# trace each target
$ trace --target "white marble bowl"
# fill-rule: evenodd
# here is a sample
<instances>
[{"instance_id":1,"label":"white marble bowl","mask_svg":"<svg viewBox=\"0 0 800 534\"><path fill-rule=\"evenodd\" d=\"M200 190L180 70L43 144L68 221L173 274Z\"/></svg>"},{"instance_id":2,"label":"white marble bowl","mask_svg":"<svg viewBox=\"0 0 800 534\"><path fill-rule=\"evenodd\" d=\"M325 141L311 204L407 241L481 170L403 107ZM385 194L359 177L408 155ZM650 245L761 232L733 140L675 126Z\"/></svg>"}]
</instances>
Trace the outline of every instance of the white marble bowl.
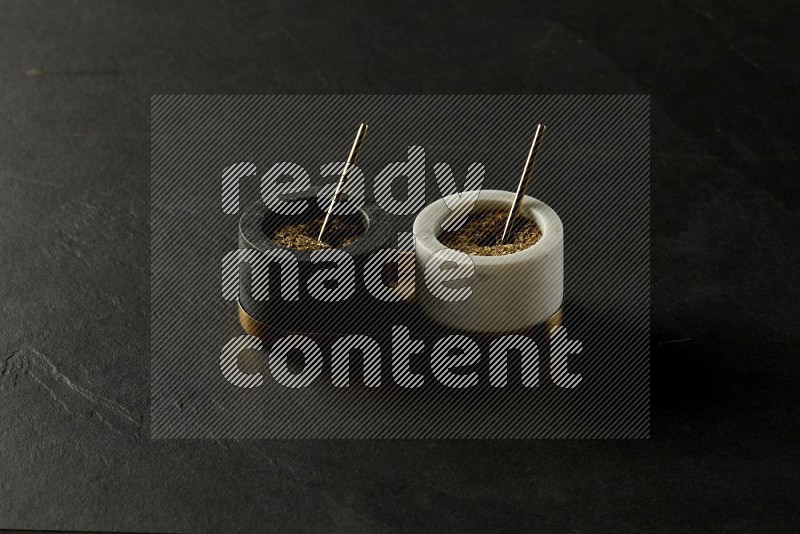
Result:
<instances>
[{"instance_id":1,"label":"white marble bowl","mask_svg":"<svg viewBox=\"0 0 800 534\"><path fill-rule=\"evenodd\" d=\"M463 301L445 301L432 294L426 283L425 270L432 255L445 247L437 238L442 232L442 224L452 213L448 205L455 206L458 197L450 196L426 207L416 218L414 224L416 267L416 296L419 307L432 320L448 327L469 332L490 333L524 332L546 321L560 309L563 301L563 226L558 216L548 205L527 195L523 200L520 215L535 221L543 233L541 239L529 248L504 256L469 256L475 270L467 280L450 282L451 286L470 285L471 295ZM470 212L474 213L499 209L509 210L515 194L507 191L483 190Z\"/></svg>"}]
</instances>

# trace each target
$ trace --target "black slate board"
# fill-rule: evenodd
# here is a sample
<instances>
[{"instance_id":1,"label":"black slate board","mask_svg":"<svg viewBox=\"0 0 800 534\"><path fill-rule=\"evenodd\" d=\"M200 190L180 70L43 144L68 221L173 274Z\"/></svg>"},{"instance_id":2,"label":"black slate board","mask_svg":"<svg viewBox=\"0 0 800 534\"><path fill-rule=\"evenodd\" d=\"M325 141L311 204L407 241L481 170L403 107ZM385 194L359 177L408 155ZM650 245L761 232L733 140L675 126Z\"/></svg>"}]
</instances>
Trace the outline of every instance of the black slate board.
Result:
<instances>
[{"instance_id":1,"label":"black slate board","mask_svg":"<svg viewBox=\"0 0 800 534\"><path fill-rule=\"evenodd\" d=\"M162 531L346 530L435 530L664 531L687 530L785 531L798 529L797 495L799 490L797 376L798 270L797 103L797 3L785 1L752 4L689 1L601 2L406 2L399 8L372 2L162 2L7 0L0 7L0 305L0 414L0 528ZM150 441L148 437L148 248L149 100L152 93L652 93L652 439L638 442L226 442Z\"/></svg>"}]
</instances>

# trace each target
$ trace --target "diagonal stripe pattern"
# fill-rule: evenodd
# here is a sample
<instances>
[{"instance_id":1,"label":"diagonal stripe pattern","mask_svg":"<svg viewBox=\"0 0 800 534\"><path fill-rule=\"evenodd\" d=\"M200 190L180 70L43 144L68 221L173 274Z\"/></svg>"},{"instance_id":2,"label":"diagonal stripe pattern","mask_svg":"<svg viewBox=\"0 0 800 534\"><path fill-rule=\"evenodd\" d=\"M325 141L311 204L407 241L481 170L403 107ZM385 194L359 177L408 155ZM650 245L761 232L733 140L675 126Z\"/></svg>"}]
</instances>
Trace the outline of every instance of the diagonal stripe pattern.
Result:
<instances>
[{"instance_id":1,"label":"diagonal stripe pattern","mask_svg":"<svg viewBox=\"0 0 800 534\"><path fill-rule=\"evenodd\" d=\"M641 95L488 96L418 95L370 96L162 95L151 98L151 433L154 438L321 438L376 439L413 438L589 438L645 438L649 436L649 97ZM482 189L514 190L536 123L549 125L529 193L554 208L563 222L565 235L564 335L582 345L566 364L572 379L553 380L565 363L550 341L537 333L506 340L460 335L420 318L410 302L389 302L381 315L352 308L349 331L312 338L322 356L318 376L304 387L284 387L270 371L281 373L282 383L297 384L317 367L317 352L304 335L276 336L263 340L245 337L237 320L236 303L222 297L222 260L238 247L238 218L246 205L262 199L262 176L273 176L267 196L311 186L332 186L337 175L323 170L345 159L354 126L367 121L371 129L358 164L363 177L347 186L364 188L352 198L392 209L385 226L387 247L410 230L416 213L452 190L452 179L460 192L476 162L483 166ZM441 385L442 371L430 365L434 351L469 364ZM404 165L412 180L375 189L376 178L391 164ZM394 379L392 354L409 355L405 386ZM234 354L247 379L238 386L225 377L235 374L228 357L221 366L221 356ZM313 307L326 305L313 299L301 280L299 297ZM294 346L306 346L305 357Z\"/></svg>"}]
</instances>

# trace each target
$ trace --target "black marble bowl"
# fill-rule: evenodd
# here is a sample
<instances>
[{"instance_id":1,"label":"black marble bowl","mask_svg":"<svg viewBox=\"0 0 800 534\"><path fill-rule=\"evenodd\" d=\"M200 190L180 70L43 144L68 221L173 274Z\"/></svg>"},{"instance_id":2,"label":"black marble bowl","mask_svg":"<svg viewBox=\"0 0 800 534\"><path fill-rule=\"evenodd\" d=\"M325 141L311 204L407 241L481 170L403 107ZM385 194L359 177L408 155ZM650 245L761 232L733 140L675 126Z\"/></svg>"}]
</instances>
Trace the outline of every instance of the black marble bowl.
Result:
<instances>
[{"instance_id":1,"label":"black marble bowl","mask_svg":"<svg viewBox=\"0 0 800 534\"><path fill-rule=\"evenodd\" d=\"M336 217L363 227L363 232L358 240L343 249L353 257L355 265L354 293L346 300L330 302L318 300L309 293L307 283L316 271L332 265L311 261L311 252L284 248L274 243L270 238L278 228L288 224L295 224L325 217L316 200L316 189L307 192L290 197L294 201L308 200L308 207L300 215L285 215L273 213L260 202L249 205L242 213L239 226L239 245L241 249L252 249L262 252L287 251L295 256L299 270L299 294L297 300L286 300L281 293L281 265L277 262L269 265L268 294L267 298L256 299L253 294L253 275L251 267L243 261L239 267L239 315L243 326L248 333L262 336L267 328L270 333L296 332L306 334L320 333L325 334L362 333L380 328L382 319L396 315L404 302L384 302L371 295L364 280L364 267L370 255L379 250L394 247L396 240L391 218L374 205L361 208L357 213Z\"/></svg>"}]
</instances>

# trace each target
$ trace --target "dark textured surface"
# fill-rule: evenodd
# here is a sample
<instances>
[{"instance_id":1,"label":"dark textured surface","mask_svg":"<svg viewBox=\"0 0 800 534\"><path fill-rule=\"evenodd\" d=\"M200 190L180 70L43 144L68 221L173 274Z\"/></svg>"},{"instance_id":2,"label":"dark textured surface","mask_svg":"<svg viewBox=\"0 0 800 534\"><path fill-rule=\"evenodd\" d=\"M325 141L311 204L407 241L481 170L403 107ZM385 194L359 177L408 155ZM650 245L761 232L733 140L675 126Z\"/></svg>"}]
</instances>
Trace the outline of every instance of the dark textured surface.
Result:
<instances>
[{"instance_id":1,"label":"dark textured surface","mask_svg":"<svg viewBox=\"0 0 800 534\"><path fill-rule=\"evenodd\" d=\"M660 2L491 2L407 2L400 8L365 2L164 2L3 0L0 6L0 370L0 527L182 531L279 529L300 530L644 530L785 531L798 529L797 497L800 487L798 404L798 247L800 189L796 186L799 5L795 2L664 1ZM149 95L151 93L532 93L652 93L652 439L646 441L568 442L242 442L150 441L148 437L148 297Z\"/></svg>"}]
</instances>

